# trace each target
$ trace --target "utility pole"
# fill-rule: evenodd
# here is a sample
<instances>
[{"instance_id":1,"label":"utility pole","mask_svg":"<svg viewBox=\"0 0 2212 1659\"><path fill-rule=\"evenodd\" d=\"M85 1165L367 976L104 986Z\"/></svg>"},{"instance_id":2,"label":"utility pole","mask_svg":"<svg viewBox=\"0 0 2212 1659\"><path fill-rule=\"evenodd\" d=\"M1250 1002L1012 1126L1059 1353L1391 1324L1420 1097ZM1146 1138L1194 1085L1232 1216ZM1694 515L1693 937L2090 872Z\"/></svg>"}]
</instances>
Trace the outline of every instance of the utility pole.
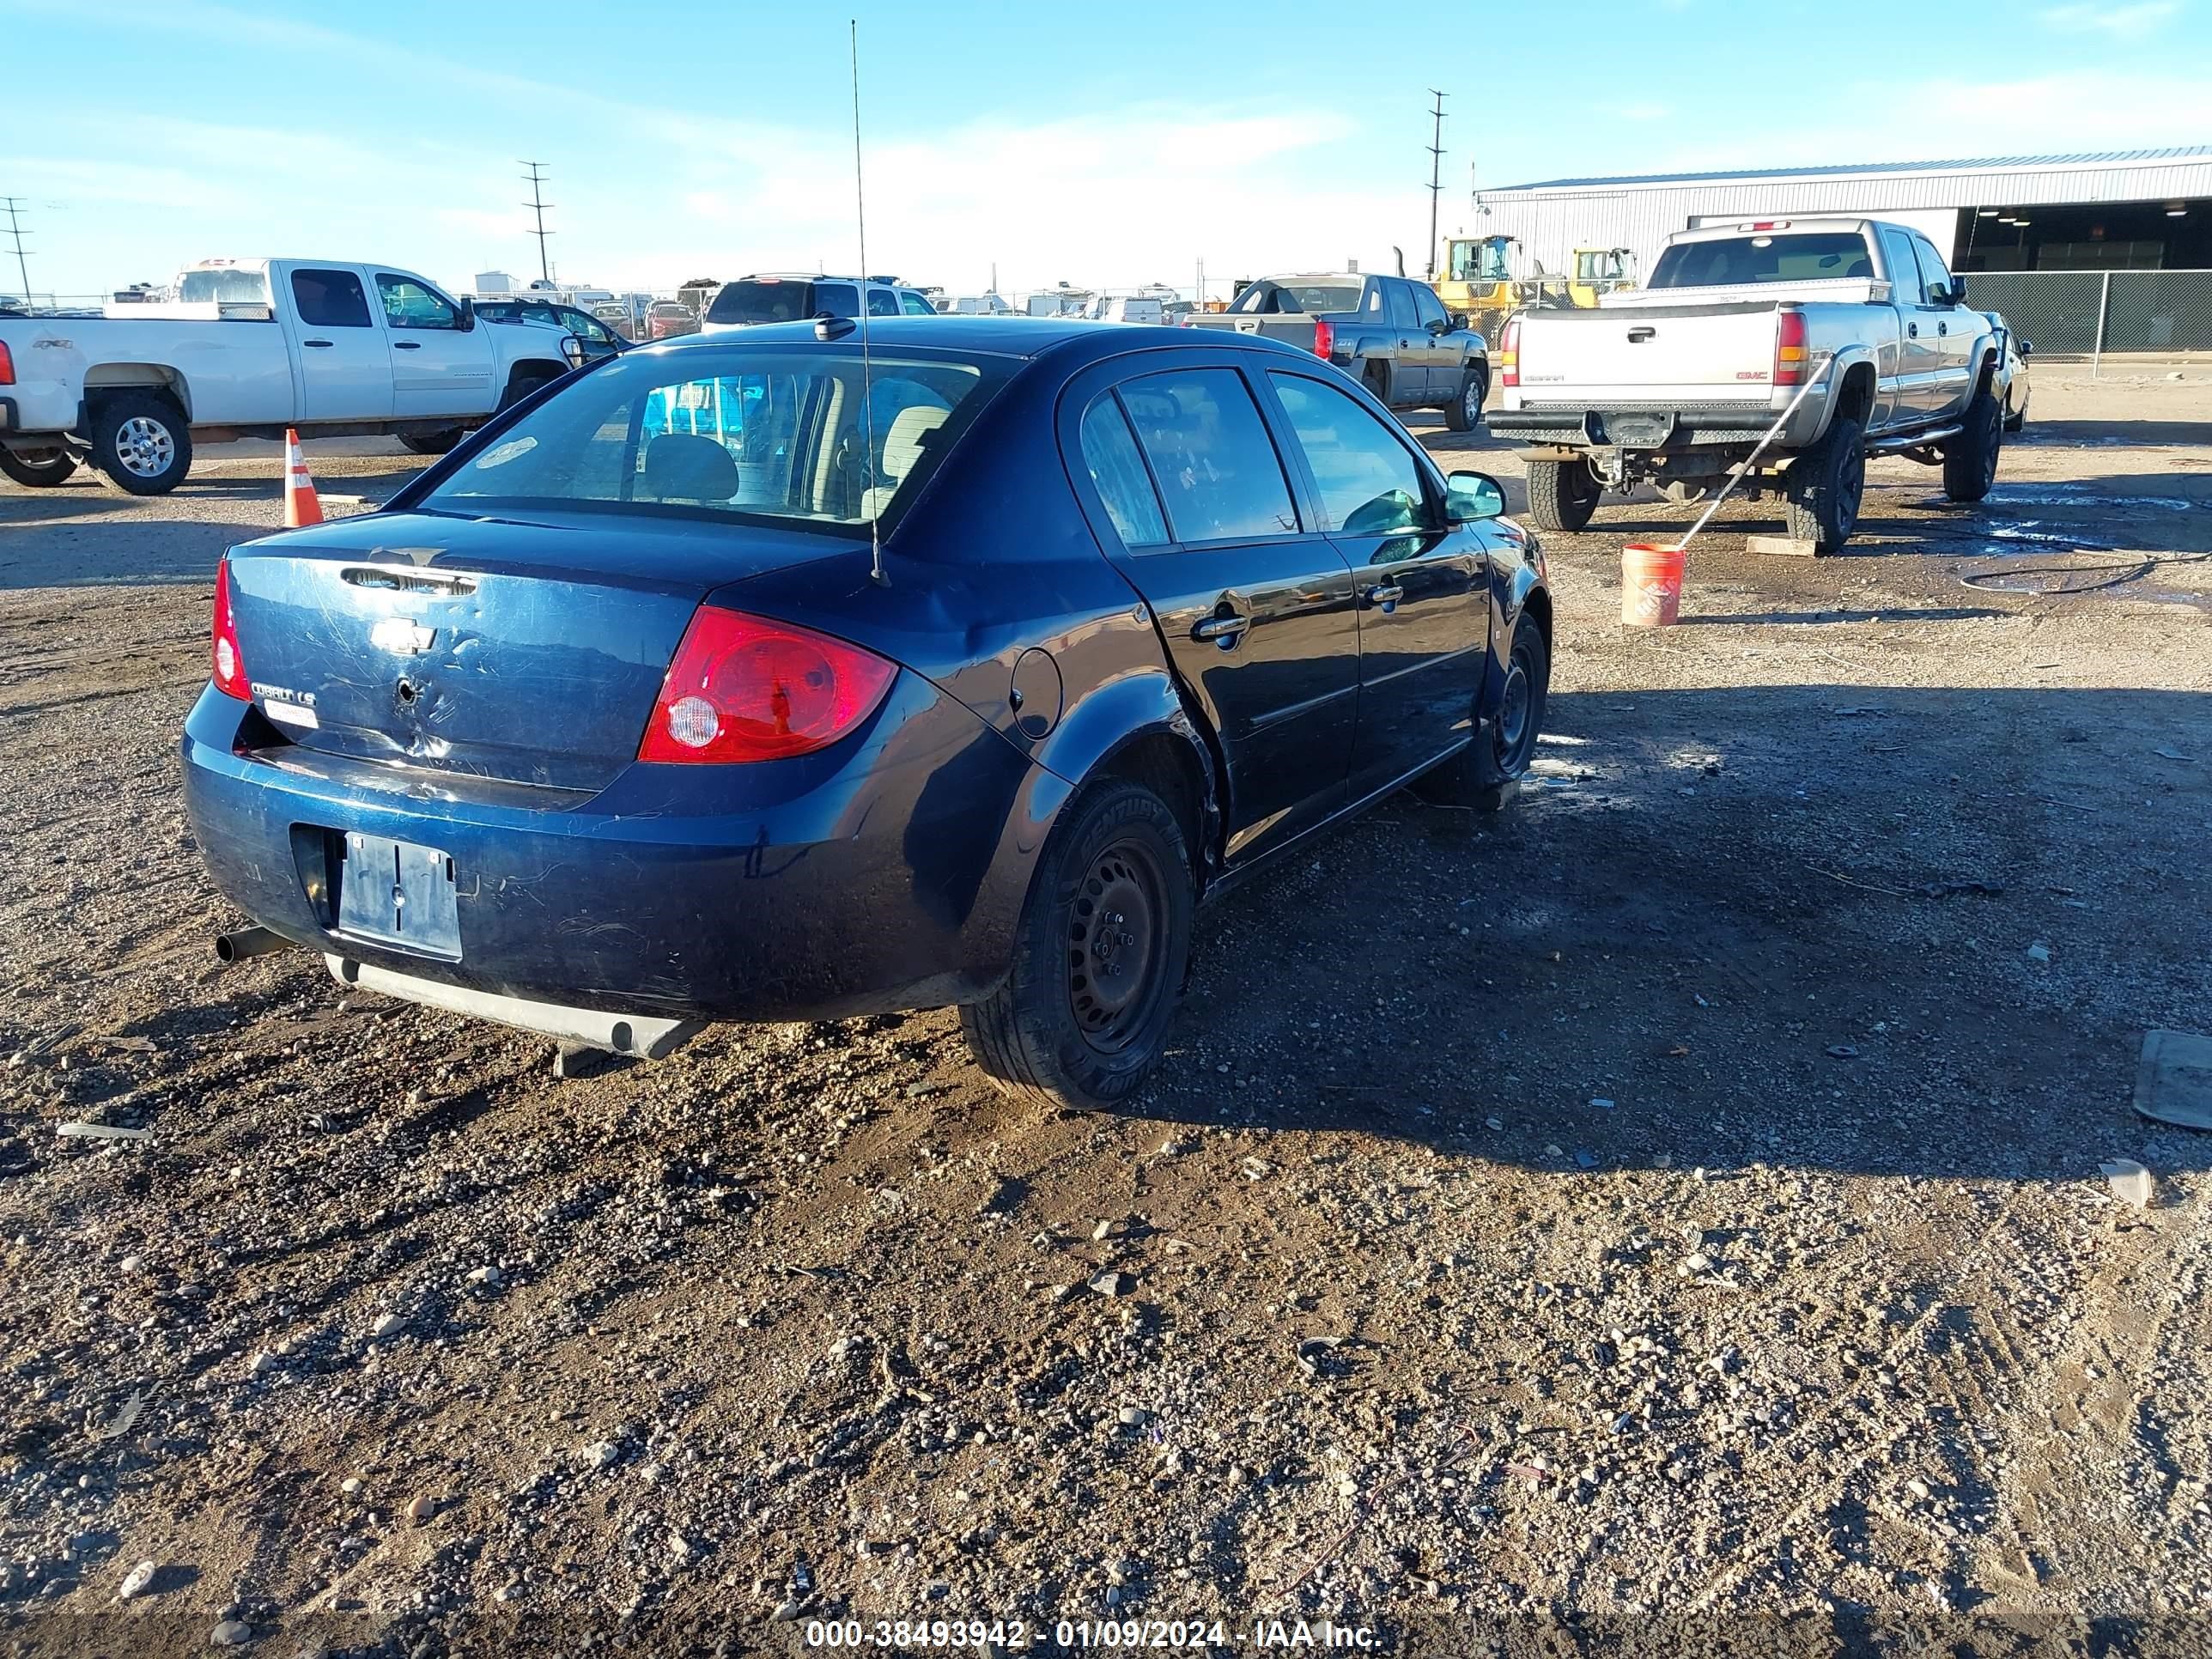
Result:
<instances>
[{"instance_id":1,"label":"utility pole","mask_svg":"<svg viewBox=\"0 0 2212 1659\"><path fill-rule=\"evenodd\" d=\"M523 161L519 162L529 170L525 177L532 187L532 200L524 205L532 208L536 216L536 228L533 234L540 243L541 278L550 283L550 279L545 239L552 233L546 230L544 224L544 212L550 204L543 202L541 186L544 178L542 163L535 161Z\"/></svg>"},{"instance_id":2,"label":"utility pole","mask_svg":"<svg viewBox=\"0 0 2212 1659\"><path fill-rule=\"evenodd\" d=\"M1434 122L1434 141L1430 148L1432 159L1432 175L1429 187L1431 196L1431 222L1428 242L1427 277L1432 283L1436 276L1438 226L1438 210L1441 191L1442 125L1444 116L1443 106L1446 94L1431 88L1431 92L1436 101L1432 112Z\"/></svg>"},{"instance_id":3,"label":"utility pole","mask_svg":"<svg viewBox=\"0 0 2212 1659\"><path fill-rule=\"evenodd\" d=\"M4 205L9 219L9 228L18 264L24 304L27 307L31 300L22 237L24 229L20 222L19 210L22 198L0 197L0 205Z\"/></svg>"}]
</instances>

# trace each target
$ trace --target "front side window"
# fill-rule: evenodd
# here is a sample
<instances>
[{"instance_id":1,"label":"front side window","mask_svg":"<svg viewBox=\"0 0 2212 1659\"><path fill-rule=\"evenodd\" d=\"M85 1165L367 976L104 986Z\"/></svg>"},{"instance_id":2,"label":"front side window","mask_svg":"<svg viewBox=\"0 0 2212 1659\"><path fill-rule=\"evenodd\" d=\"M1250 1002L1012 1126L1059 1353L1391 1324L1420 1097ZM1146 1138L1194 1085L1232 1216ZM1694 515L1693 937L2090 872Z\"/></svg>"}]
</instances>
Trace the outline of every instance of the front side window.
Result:
<instances>
[{"instance_id":1,"label":"front side window","mask_svg":"<svg viewBox=\"0 0 2212 1659\"><path fill-rule=\"evenodd\" d=\"M1917 237L1913 240L1922 272L1923 302L1929 305L1946 305L1949 303L1949 294L1953 285L1950 273L1930 244Z\"/></svg>"},{"instance_id":2,"label":"front side window","mask_svg":"<svg viewBox=\"0 0 2212 1659\"><path fill-rule=\"evenodd\" d=\"M1314 476L1328 527L1349 535L1389 535L1421 527L1425 521L1425 491L1419 471L1411 454L1366 410L1339 390L1303 376L1272 371L1270 377Z\"/></svg>"},{"instance_id":3,"label":"front side window","mask_svg":"<svg viewBox=\"0 0 2212 1659\"><path fill-rule=\"evenodd\" d=\"M1417 321L1425 327L1433 327L1446 324L1447 319L1443 307L1433 289L1425 285L1414 285L1412 291Z\"/></svg>"},{"instance_id":4,"label":"front side window","mask_svg":"<svg viewBox=\"0 0 2212 1659\"><path fill-rule=\"evenodd\" d=\"M1169 538L1157 495L1123 412L1111 392L1095 398L1082 419L1079 435L1085 465L1122 544L1132 549L1164 544Z\"/></svg>"},{"instance_id":5,"label":"front side window","mask_svg":"<svg viewBox=\"0 0 2212 1659\"><path fill-rule=\"evenodd\" d=\"M1121 387L1122 401L1165 501L1170 532L1180 543L1252 539L1296 533L1300 528L1283 468L1250 393L1235 370L1215 368L1170 372L1133 380Z\"/></svg>"},{"instance_id":6,"label":"front side window","mask_svg":"<svg viewBox=\"0 0 2212 1659\"><path fill-rule=\"evenodd\" d=\"M380 271L375 277L388 326L396 330L448 330L459 327L459 313L455 307L441 295L416 280Z\"/></svg>"},{"instance_id":7,"label":"front side window","mask_svg":"<svg viewBox=\"0 0 2212 1659\"><path fill-rule=\"evenodd\" d=\"M992 360L921 359L875 353L866 378L857 340L849 349L689 350L672 359L635 354L613 359L534 410L424 497L424 507L472 514L571 510L848 527L889 517L933 471L1003 376Z\"/></svg>"},{"instance_id":8,"label":"front side window","mask_svg":"<svg viewBox=\"0 0 2212 1659\"><path fill-rule=\"evenodd\" d=\"M930 316L937 313L926 297L919 293L912 291L901 291L898 295L900 309L903 314L910 315Z\"/></svg>"},{"instance_id":9,"label":"front side window","mask_svg":"<svg viewBox=\"0 0 2212 1659\"><path fill-rule=\"evenodd\" d=\"M356 273L341 270L295 269L291 279L295 305L302 324L317 328L368 328L374 325L361 280Z\"/></svg>"}]
</instances>

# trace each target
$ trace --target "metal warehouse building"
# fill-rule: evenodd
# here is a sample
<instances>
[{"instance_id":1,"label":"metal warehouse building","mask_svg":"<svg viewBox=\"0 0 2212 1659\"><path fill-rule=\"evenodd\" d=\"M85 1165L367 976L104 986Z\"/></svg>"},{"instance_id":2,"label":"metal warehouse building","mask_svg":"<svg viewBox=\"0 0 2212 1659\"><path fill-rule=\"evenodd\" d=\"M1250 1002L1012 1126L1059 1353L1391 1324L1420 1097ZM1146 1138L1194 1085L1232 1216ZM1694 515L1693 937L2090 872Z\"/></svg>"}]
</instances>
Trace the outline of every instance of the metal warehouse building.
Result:
<instances>
[{"instance_id":1,"label":"metal warehouse building","mask_svg":"<svg viewBox=\"0 0 2212 1659\"><path fill-rule=\"evenodd\" d=\"M1908 223L1924 232L1962 275L1992 274L1968 285L1978 302L1998 307L2043 349L2074 352L2212 349L2212 145L2182 149L1661 175L1565 179L1477 191L1467 236L1516 236L1529 270L1571 271L1575 248L1630 248L1646 275L1668 234L1705 223L1820 214L1867 215ZM2186 276L2117 276L2113 273L2188 273Z\"/></svg>"}]
</instances>

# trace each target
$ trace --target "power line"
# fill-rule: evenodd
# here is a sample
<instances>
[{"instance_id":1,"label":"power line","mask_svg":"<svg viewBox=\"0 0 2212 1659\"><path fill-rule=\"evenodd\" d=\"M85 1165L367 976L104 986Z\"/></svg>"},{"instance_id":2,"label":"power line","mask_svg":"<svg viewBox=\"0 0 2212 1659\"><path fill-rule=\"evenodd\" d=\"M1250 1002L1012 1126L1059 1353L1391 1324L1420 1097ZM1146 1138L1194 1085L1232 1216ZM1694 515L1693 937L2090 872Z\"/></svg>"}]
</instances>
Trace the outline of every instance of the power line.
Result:
<instances>
[{"instance_id":1,"label":"power line","mask_svg":"<svg viewBox=\"0 0 2212 1659\"><path fill-rule=\"evenodd\" d=\"M4 205L9 219L9 226L18 264L24 302L27 306L31 299L22 235L25 228L20 222L19 208L23 198L0 198L0 205Z\"/></svg>"},{"instance_id":2,"label":"power line","mask_svg":"<svg viewBox=\"0 0 2212 1659\"><path fill-rule=\"evenodd\" d=\"M536 214L536 228L533 234L540 243L541 278L550 283L550 269L545 239L552 234L544 228L544 212L550 204L543 202L541 187L545 177L542 163L533 161L520 161L517 163L529 169L525 177L532 187L532 200L522 205L532 207Z\"/></svg>"},{"instance_id":3,"label":"power line","mask_svg":"<svg viewBox=\"0 0 2212 1659\"><path fill-rule=\"evenodd\" d=\"M1429 148L1432 159L1431 179L1429 187L1431 198L1431 211L1426 265L1427 279L1433 283L1437 273L1437 259L1441 189L1441 162L1444 151L1442 143L1442 127L1444 118L1443 106L1447 94L1431 88L1431 92L1436 101L1433 109L1433 143Z\"/></svg>"}]
</instances>

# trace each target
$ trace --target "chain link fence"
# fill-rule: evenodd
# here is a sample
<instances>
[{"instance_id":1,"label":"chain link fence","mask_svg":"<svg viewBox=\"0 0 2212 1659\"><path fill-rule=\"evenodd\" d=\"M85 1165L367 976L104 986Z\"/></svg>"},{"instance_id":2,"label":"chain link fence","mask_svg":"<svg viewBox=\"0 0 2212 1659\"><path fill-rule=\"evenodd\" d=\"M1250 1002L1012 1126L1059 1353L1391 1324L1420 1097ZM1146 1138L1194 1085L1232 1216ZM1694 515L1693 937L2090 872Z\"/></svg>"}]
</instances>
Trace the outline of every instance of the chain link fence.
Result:
<instances>
[{"instance_id":1,"label":"chain link fence","mask_svg":"<svg viewBox=\"0 0 2212 1659\"><path fill-rule=\"evenodd\" d=\"M2038 356L2087 358L2094 364L2111 356L2212 352L2212 270L2139 270L1973 273L1967 277L1970 301L1976 308L2000 313L2018 336L2032 343Z\"/></svg>"}]
</instances>

